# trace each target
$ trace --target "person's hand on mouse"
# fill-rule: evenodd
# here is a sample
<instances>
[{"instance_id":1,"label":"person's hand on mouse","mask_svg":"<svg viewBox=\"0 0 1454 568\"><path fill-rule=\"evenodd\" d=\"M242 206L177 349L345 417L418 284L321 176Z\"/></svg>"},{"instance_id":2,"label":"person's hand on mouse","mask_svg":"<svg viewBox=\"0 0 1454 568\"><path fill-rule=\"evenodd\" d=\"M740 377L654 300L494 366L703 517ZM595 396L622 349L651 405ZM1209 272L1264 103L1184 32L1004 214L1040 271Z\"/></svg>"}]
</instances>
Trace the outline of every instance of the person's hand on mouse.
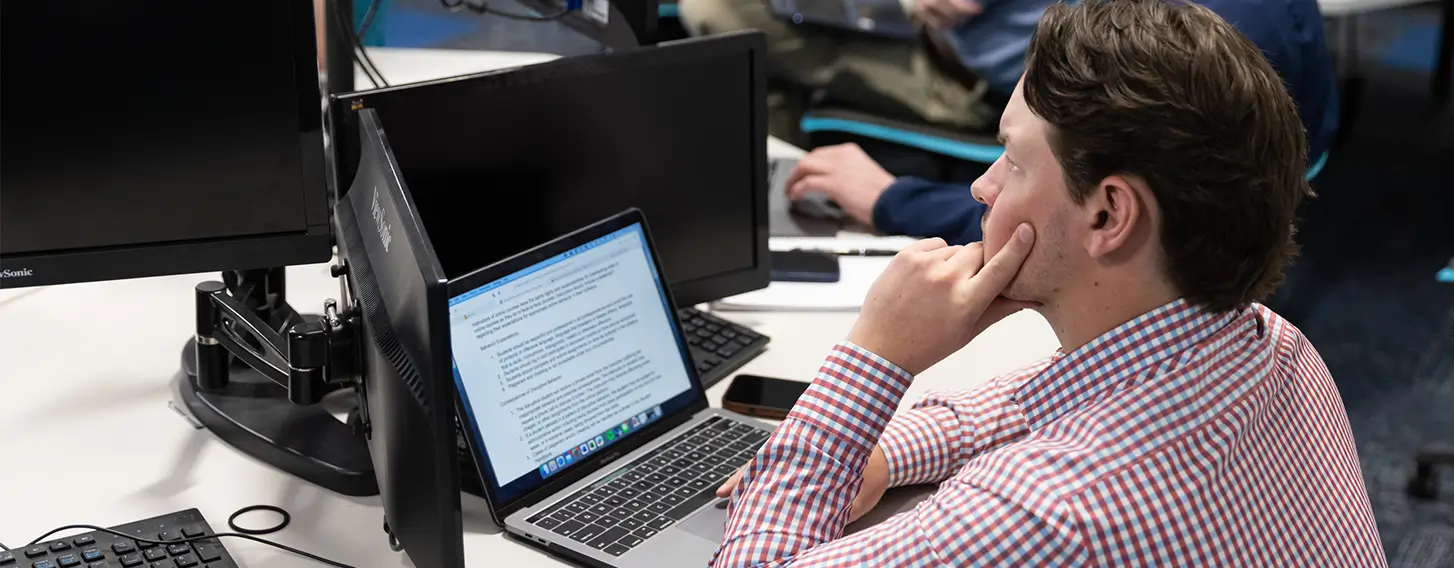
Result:
<instances>
[{"instance_id":1,"label":"person's hand on mouse","mask_svg":"<svg viewBox=\"0 0 1454 568\"><path fill-rule=\"evenodd\" d=\"M878 504L889 487L889 470L885 454L879 446L875 446L869 458L862 475L863 479L859 490L852 503L849 522L854 522L871 510ZM747 466L743 466L716 490L716 496L722 498L729 497L739 484Z\"/></svg>"},{"instance_id":2,"label":"person's hand on mouse","mask_svg":"<svg viewBox=\"0 0 1454 568\"><path fill-rule=\"evenodd\" d=\"M932 29L940 31L953 28L982 12L983 8L980 3L969 0L914 0L911 11L911 15Z\"/></svg>"},{"instance_id":3,"label":"person's hand on mouse","mask_svg":"<svg viewBox=\"0 0 1454 568\"><path fill-rule=\"evenodd\" d=\"M1016 276L1034 244L1034 229L1026 222L1017 228L1015 234L993 258L985 258L983 245L949 246L941 238L928 239L907 247L896 256L871 287L865 299L858 319L848 337L849 341L897 365L910 374L917 375L963 347L990 325L1012 313L1033 305L1006 299L1000 296Z\"/></svg>"},{"instance_id":4,"label":"person's hand on mouse","mask_svg":"<svg viewBox=\"0 0 1454 568\"><path fill-rule=\"evenodd\" d=\"M792 201L800 200L812 193L823 193L839 205L847 215L857 222L872 227L874 207L878 199L896 179L882 168L857 145L850 143L815 149L799 160L786 181L787 195Z\"/></svg>"}]
</instances>

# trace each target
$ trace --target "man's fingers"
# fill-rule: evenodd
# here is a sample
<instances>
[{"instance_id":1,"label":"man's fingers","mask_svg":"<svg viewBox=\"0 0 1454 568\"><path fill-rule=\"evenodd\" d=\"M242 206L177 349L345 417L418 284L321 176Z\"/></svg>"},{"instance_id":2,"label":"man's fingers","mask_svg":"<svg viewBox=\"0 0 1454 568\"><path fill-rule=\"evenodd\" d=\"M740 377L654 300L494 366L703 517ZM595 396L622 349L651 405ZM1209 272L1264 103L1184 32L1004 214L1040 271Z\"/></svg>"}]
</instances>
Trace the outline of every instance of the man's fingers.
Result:
<instances>
[{"instance_id":1,"label":"man's fingers","mask_svg":"<svg viewBox=\"0 0 1454 568\"><path fill-rule=\"evenodd\" d=\"M948 259L948 262L952 263L956 272L970 275L971 277L979 272L984 263L983 243L976 242L961 248L952 258Z\"/></svg>"},{"instance_id":2,"label":"man's fingers","mask_svg":"<svg viewBox=\"0 0 1454 568\"><path fill-rule=\"evenodd\" d=\"M809 174L794 182L788 184L788 191L787 195L789 199L795 201L801 199L806 196L809 192L816 191L832 195L830 191L832 185L828 183L828 176L819 174Z\"/></svg>"},{"instance_id":3,"label":"man's fingers","mask_svg":"<svg viewBox=\"0 0 1454 568\"><path fill-rule=\"evenodd\" d=\"M975 294L989 296L983 300L986 304L1001 293L1015 277L1032 249L1035 238L1034 229L1027 223L1022 223L1002 249L995 254L993 258L987 260L982 268L973 278Z\"/></svg>"},{"instance_id":4,"label":"man's fingers","mask_svg":"<svg viewBox=\"0 0 1454 568\"><path fill-rule=\"evenodd\" d=\"M729 497L738 485L746 470L746 466L741 467L719 487L715 493L717 497L722 498Z\"/></svg>"},{"instance_id":5,"label":"man's fingers","mask_svg":"<svg viewBox=\"0 0 1454 568\"><path fill-rule=\"evenodd\" d=\"M947 242L941 238L936 237L921 240L911 244L904 248L903 251L919 251L923 252L936 250L944 248L948 246Z\"/></svg>"},{"instance_id":6,"label":"man's fingers","mask_svg":"<svg viewBox=\"0 0 1454 568\"><path fill-rule=\"evenodd\" d=\"M979 3L966 0L947 0L948 4L953 7L960 17L979 15L982 11L982 7Z\"/></svg>"}]
</instances>

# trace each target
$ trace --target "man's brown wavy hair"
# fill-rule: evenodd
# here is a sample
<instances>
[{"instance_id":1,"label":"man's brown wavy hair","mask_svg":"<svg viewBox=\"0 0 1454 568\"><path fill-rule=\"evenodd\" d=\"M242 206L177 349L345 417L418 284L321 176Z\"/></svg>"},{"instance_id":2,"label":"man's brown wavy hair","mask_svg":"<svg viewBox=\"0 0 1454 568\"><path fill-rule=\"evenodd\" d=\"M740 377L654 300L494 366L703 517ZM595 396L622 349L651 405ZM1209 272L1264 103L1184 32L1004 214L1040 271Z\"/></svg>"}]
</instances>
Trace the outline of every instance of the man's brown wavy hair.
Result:
<instances>
[{"instance_id":1,"label":"man's brown wavy hair","mask_svg":"<svg viewBox=\"0 0 1454 568\"><path fill-rule=\"evenodd\" d=\"M1136 176L1147 182L1163 214L1162 245L1170 279L1187 300L1219 313L1264 300L1273 293L1298 249L1293 239L1295 210L1310 188L1305 178L1306 140L1295 106L1281 79L1256 45L1210 9L1194 4L1169 0L1084 0L1074 5L1054 5L1044 13L1029 47L1022 93L1031 111L1049 123L1049 145L1063 169L1072 199L1081 204L1105 177L1118 174Z\"/></svg>"}]
</instances>

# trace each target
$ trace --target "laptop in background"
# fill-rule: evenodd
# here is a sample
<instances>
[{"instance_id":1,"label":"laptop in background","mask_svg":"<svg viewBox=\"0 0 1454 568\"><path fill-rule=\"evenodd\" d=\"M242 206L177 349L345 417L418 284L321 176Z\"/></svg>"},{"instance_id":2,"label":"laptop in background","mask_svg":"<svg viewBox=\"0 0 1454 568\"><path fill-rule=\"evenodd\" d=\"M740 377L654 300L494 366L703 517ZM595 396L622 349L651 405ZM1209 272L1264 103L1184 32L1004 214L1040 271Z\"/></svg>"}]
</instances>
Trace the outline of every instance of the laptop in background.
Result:
<instances>
[{"instance_id":1,"label":"laptop in background","mask_svg":"<svg viewBox=\"0 0 1454 568\"><path fill-rule=\"evenodd\" d=\"M715 488L749 460L768 437L772 428L745 416L710 407L677 319L643 214L633 209L449 283L449 316L452 357L462 428L482 481L490 513L511 537L575 562L614 568L645 568L705 565L719 546L726 520L725 501L714 496Z\"/></svg>"},{"instance_id":2,"label":"laptop in background","mask_svg":"<svg viewBox=\"0 0 1454 568\"><path fill-rule=\"evenodd\" d=\"M918 38L918 28L907 14L901 0L767 0L776 17L797 24L811 24L896 39L913 40Z\"/></svg>"}]
</instances>

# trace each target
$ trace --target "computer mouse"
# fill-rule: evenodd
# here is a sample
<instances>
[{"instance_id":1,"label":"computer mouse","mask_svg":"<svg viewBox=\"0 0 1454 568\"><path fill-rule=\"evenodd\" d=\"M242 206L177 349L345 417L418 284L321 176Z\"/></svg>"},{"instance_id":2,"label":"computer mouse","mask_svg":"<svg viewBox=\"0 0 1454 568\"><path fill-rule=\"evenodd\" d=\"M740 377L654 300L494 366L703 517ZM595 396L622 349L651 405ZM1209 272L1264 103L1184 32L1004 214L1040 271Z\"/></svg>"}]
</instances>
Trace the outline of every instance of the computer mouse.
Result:
<instances>
[{"instance_id":1,"label":"computer mouse","mask_svg":"<svg viewBox=\"0 0 1454 568\"><path fill-rule=\"evenodd\" d=\"M842 208L823 193L811 193L792 203L790 211L795 214L810 218L834 221L842 221L844 214Z\"/></svg>"}]
</instances>

